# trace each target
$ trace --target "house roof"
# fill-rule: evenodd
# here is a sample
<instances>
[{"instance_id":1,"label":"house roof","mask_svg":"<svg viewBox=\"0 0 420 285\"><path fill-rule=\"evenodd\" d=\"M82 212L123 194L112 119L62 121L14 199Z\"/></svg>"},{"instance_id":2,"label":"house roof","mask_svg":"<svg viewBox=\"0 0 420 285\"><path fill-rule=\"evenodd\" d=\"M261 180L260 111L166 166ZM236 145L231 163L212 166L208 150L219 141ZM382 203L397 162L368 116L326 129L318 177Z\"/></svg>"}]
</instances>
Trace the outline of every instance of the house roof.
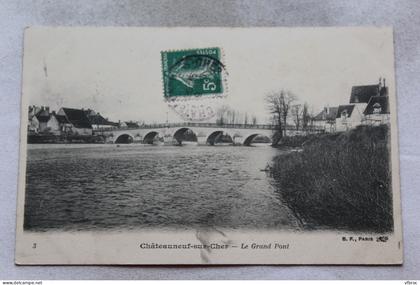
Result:
<instances>
[{"instance_id":1,"label":"house roof","mask_svg":"<svg viewBox=\"0 0 420 285\"><path fill-rule=\"evenodd\" d=\"M139 125L137 123L133 122L125 122L127 127L130 128L139 128Z\"/></svg>"},{"instance_id":2,"label":"house roof","mask_svg":"<svg viewBox=\"0 0 420 285\"><path fill-rule=\"evenodd\" d=\"M373 96L375 97L371 97L371 98L363 113L366 115L374 114L373 113L374 109L378 107L382 108L381 109L380 114L388 114L390 113L389 108L389 103L388 96Z\"/></svg>"},{"instance_id":3,"label":"house roof","mask_svg":"<svg viewBox=\"0 0 420 285\"><path fill-rule=\"evenodd\" d=\"M338 107L325 107L321 112L314 117L314 120L317 121L329 120L333 120L336 118Z\"/></svg>"},{"instance_id":4,"label":"house roof","mask_svg":"<svg viewBox=\"0 0 420 285\"><path fill-rule=\"evenodd\" d=\"M55 115L55 116L57 120L60 124L66 124L71 123L67 120L66 116L59 115Z\"/></svg>"},{"instance_id":5,"label":"house roof","mask_svg":"<svg viewBox=\"0 0 420 285\"><path fill-rule=\"evenodd\" d=\"M66 108L62 108L65 114L67 119L74 127L79 128L92 128L91 124L88 118L83 110L78 109Z\"/></svg>"},{"instance_id":6,"label":"house roof","mask_svg":"<svg viewBox=\"0 0 420 285\"><path fill-rule=\"evenodd\" d=\"M347 112L349 118L350 116L351 118L352 113L354 109L354 105L340 105L338 108L336 118L340 118L342 113L345 111Z\"/></svg>"},{"instance_id":7,"label":"house roof","mask_svg":"<svg viewBox=\"0 0 420 285\"><path fill-rule=\"evenodd\" d=\"M354 86L353 85L351 92L350 102L348 103L368 103L371 97L379 95L379 85L375 85Z\"/></svg>"},{"instance_id":8,"label":"house roof","mask_svg":"<svg viewBox=\"0 0 420 285\"><path fill-rule=\"evenodd\" d=\"M114 123L110 122L98 113L98 114L93 115L89 115L88 118L91 123L91 124L100 125L114 125L112 124Z\"/></svg>"},{"instance_id":9,"label":"house roof","mask_svg":"<svg viewBox=\"0 0 420 285\"><path fill-rule=\"evenodd\" d=\"M39 122L48 122L48 121L50 117L50 113L46 110L44 110L46 109L42 110L36 114L36 118L37 118Z\"/></svg>"}]
</instances>

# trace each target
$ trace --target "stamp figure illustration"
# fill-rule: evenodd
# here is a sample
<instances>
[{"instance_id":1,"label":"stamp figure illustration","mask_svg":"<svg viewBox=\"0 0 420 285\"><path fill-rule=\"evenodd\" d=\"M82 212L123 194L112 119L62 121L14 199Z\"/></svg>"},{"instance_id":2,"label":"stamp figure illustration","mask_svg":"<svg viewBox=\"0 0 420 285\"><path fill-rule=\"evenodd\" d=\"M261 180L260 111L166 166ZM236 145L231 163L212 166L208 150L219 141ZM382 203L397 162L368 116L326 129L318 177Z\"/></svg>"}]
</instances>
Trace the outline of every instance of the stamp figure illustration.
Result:
<instances>
[{"instance_id":1,"label":"stamp figure illustration","mask_svg":"<svg viewBox=\"0 0 420 285\"><path fill-rule=\"evenodd\" d=\"M226 84L227 74L222 55L222 50L216 46L211 48L205 48L181 50L165 51L161 51L162 68L164 91L164 99L170 108L176 112L183 120L194 121L205 121L214 117L224 98L227 92L227 86Z\"/></svg>"},{"instance_id":2,"label":"stamp figure illustration","mask_svg":"<svg viewBox=\"0 0 420 285\"><path fill-rule=\"evenodd\" d=\"M206 48L202 49L197 49L170 51L165 51L161 52L162 60L162 67L164 87L164 98L171 101L181 97L185 99L186 97L193 96L199 97L212 95L215 96L222 96L224 92L224 71L225 67L221 60L221 52L220 48Z\"/></svg>"}]
</instances>

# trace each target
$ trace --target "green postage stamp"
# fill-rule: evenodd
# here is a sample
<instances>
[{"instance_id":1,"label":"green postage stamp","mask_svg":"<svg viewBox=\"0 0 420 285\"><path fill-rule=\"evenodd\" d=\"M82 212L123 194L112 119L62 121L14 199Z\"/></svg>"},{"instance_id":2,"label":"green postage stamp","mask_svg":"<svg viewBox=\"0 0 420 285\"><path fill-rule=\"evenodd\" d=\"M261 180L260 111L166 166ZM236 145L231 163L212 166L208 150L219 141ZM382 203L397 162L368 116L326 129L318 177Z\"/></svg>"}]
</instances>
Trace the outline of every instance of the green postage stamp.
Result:
<instances>
[{"instance_id":1,"label":"green postage stamp","mask_svg":"<svg viewBox=\"0 0 420 285\"><path fill-rule=\"evenodd\" d=\"M215 47L210 48L202 48L181 50L161 51L164 98L170 108L172 109L185 120L190 121L203 121L208 120L214 117L223 100L227 93L227 74L225 66L223 62L223 54L222 49Z\"/></svg>"},{"instance_id":2,"label":"green postage stamp","mask_svg":"<svg viewBox=\"0 0 420 285\"><path fill-rule=\"evenodd\" d=\"M225 91L225 67L221 59L221 49L216 47L214 48L205 48L184 50L168 51L161 52L164 89L164 96L166 100L172 100L194 96L199 97L212 95L215 96L222 96Z\"/></svg>"}]
</instances>

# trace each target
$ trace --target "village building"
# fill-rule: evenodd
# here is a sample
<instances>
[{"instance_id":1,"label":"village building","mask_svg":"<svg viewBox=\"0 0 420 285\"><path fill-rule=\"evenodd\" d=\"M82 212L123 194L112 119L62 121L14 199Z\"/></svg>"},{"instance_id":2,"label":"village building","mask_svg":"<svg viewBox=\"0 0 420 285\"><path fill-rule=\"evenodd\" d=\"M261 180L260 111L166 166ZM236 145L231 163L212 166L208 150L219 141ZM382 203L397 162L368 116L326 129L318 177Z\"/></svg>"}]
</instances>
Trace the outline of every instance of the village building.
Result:
<instances>
[{"instance_id":1,"label":"village building","mask_svg":"<svg viewBox=\"0 0 420 285\"><path fill-rule=\"evenodd\" d=\"M386 109L388 105L384 106L388 99L388 89L385 85L385 79L380 78L378 84L372 85L353 86L351 92L349 103L348 105L340 105L337 112L336 119L336 131L345 131L363 124L367 124L373 120L377 123L384 121L386 121L386 116L385 112L390 110ZM373 104L378 108L378 104L384 108L379 115L374 116L370 113L374 111Z\"/></svg>"},{"instance_id":2,"label":"village building","mask_svg":"<svg viewBox=\"0 0 420 285\"><path fill-rule=\"evenodd\" d=\"M54 111L50 114L49 119L47 122L47 132L56 135L60 135L61 133L61 128L60 121L58 120L56 115Z\"/></svg>"},{"instance_id":3,"label":"village building","mask_svg":"<svg viewBox=\"0 0 420 285\"><path fill-rule=\"evenodd\" d=\"M132 121L128 121L126 122L125 123L127 128L138 128L140 127L138 123Z\"/></svg>"},{"instance_id":4,"label":"village building","mask_svg":"<svg viewBox=\"0 0 420 285\"><path fill-rule=\"evenodd\" d=\"M335 128L336 123L336 119L338 108L339 107L324 107L324 109L312 119L312 122L313 126L325 130L325 132L335 132L336 126Z\"/></svg>"},{"instance_id":5,"label":"village building","mask_svg":"<svg viewBox=\"0 0 420 285\"><path fill-rule=\"evenodd\" d=\"M360 125L363 119L363 110L360 110L360 108L354 104L351 104L347 105L339 105L337 112L335 123L336 129L336 131L346 131L359 125Z\"/></svg>"},{"instance_id":6,"label":"village building","mask_svg":"<svg viewBox=\"0 0 420 285\"><path fill-rule=\"evenodd\" d=\"M57 112L57 116L61 116L58 120L61 120L61 128L66 130L69 134L82 135L91 135L93 134L92 130L92 126L84 110L79 109L67 108L62 108Z\"/></svg>"},{"instance_id":7,"label":"village building","mask_svg":"<svg viewBox=\"0 0 420 285\"><path fill-rule=\"evenodd\" d=\"M91 124L93 130L100 130L109 129L119 126L117 125L119 124L108 121L108 119L104 118L98 111L98 113L91 109L86 109L88 110L84 110L86 115L88 118Z\"/></svg>"},{"instance_id":8,"label":"village building","mask_svg":"<svg viewBox=\"0 0 420 285\"><path fill-rule=\"evenodd\" d=\"M54 115L56 119L59 123L61 134L70 134L72 131L73 126L72 123L67 120L66 116L62 115L54 114Z\"/></svg>"},{"instance_id":9,"label":"village building","mask_svg":"<svg viewBox=\"0 0 420 285\"><path fill-rule=\"evenodd\" d=\"M47 132L48 130L48 122L50 118L49 107L41 107L41 109L35 116L37 119L39 123L38 130L38 132Z\"/></svg>"},{"instance_id":10,"label":"village building","mask_svg":"<svg viewBox=\"0 0 420 285\"><path fill-rule=\"evenodd\" d=\"M122 121L119 121L118 123L118 127L121 128L127 128L127 126L126 122Z\"/></svg>"},{"instance_id":11,"label":"village building","mask_svg":"<svg viewBox=\"0 0 420 285\"><path fill-rule=\"evenodd\" d=\"M31 133L38 133L39 129L39 122L36 116L36 115L40 110L41 112L41 108L34 105L35 106L29 106L28 111L28 132Z\"/></svg>"},{"instance_id":12,"label":"village building","mask_svg":"<svg viewBox=\"0 0 420 285\"><path fill-rule=\"evenodd\" d=\"M389 101L388 96L375 96L370 98L370 100L364 112L365 117L365 121L364 123L368 125L376 125L387 124L391 121L390 120Z\"/></svg>"}]
</instances>

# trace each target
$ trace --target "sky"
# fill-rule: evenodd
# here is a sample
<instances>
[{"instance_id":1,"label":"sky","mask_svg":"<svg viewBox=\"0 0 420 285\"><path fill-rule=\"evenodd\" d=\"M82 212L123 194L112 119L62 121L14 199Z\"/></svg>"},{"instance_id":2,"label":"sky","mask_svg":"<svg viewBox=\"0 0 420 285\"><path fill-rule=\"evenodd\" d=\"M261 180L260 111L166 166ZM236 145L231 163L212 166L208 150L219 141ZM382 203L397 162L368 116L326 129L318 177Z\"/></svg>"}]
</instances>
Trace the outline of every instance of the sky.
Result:
<instances>
[{"instance_id":1,"label":"sky","mask_svg":"<svg viewBox=\"0 0 420 285\"><path fill-rule=\"evenodd\" d=\"M23 105L42 105L58 111L59 107L91 108L113 121L126 120L144 121L148 123L165 122L167 117L172 122L182 121L179 115L169 108L163 97L161 51L214 47L223 49L223 61L228 73L226 77L227 90L226 97L220 102L239 112L256 115L259 123L267 123L269 116L264 98L269 93L285 89L296 95L301 103L307 102L314 113L321 111L322 107L348 103L352 86L378 83L379 76L385 78L391 94L395 91L392 30L388 28L347 28L131 28L30 28L25 31L23 85Z\"/></svg>"}]
</instances>

